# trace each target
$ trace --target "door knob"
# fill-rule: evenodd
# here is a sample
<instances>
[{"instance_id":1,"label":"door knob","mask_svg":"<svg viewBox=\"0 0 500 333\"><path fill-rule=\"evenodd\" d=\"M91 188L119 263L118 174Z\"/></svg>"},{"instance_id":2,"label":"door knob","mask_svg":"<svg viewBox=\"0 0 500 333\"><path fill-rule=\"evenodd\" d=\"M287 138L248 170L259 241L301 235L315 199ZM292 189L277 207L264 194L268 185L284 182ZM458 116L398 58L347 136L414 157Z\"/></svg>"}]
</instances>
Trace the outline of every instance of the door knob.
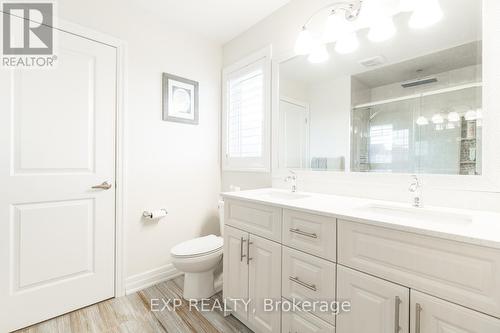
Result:
<instances>
[{"instance_id":1,"label":"door knob","mask_svg":"<svg viewBox=\"0 0 500 333\"><path fill-rule=\"evenodd\" d=\"M99 189L108 190L113 186L106 181L101 184L99 185L92 186L92 189Z\"/></svg>"}]
</instances>

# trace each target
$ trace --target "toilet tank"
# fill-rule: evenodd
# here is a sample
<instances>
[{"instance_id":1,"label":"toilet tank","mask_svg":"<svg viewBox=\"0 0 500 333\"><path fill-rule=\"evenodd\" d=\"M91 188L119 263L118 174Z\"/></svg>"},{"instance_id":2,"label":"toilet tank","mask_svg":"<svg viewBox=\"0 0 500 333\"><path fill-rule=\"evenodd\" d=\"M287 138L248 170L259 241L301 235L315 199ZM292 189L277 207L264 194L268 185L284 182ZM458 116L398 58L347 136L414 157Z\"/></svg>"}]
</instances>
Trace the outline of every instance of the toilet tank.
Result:
<instances>
[{"instance_id":1,"label":"toilet tank","mask_svg":"<svg viewBox=\"0 0 500 333\"><path fill-rule=\"evenodd\" d=\"M218 203L219 220L220 228L220 232L221 236L223 236L224 230L224 202L221 198Z\"/></svg>"}]
</instances>

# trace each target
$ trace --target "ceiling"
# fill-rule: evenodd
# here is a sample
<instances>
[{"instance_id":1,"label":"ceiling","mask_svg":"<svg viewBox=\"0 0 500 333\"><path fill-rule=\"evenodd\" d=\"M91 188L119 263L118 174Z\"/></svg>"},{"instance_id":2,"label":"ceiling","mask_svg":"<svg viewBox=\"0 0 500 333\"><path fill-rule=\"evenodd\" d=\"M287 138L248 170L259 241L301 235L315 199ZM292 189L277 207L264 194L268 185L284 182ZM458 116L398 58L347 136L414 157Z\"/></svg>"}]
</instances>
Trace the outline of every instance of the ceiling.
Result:
<instances>
[{"instance_id":1,"label":"ceiling","mask_svg":"<svg viewBox=\"0 0 500 333\"><path fill-rule=\"evenodd\" d=\"M392 65L391 70L396 69L400 72L389 73L381 70L366 75L365 79L370 86L403 81L400 79L410 71L421 69L427 74L436 74L440 69L450 70L452 65L459 69L461 62L469 63L477 61L477 48L471 43L481 39L482 8L479 1L463 0L440 0L444 15L443 20L429 28L421 30L413 30L408 27L409 13L402 13L395 15L394 20L398 31L395 37L385 42L379 43L370 42L366 37L368 29L362 29L358 31L360 46L358 50L353 53L345 55L336 54L331 44L329 46L330 60L322 64L312 64L308 62L306 56L295 57L280 65L280 78L297 81L307 84L346 75L354 75L372 71L378 67L367 68L359 63L364 60L379 56L383 57L385 61L382 66ZM455 49L459 52L446 52L445 50L461 46L467 44L471 45ZM421 63L409 61L413 59L425 56ZM427 56L434 53L438 53L437 57ZM460 59L463 55L467 59ZM440 64L433 64L436 60ZM374 77L382 75L387 77Z\"/></svg>"},{"instance_id":2,"label":"ceiling","mask_svg":"<svg viewBox=\"0 0 500 333\"><path fill-rule=\"evenodd\" d=\"M184 29L204 36L223 45L240 34L290 1L291 0L176 0L132 0L135 5L152 14L157 16L162 20L178 26Z\"/></svg>"},{"instance_id":3,"label":"ceiling","mask_svg":"<svg viewBox=\"0 0 500 333\"><path fill-rule=\"evenodd\" d=\"M421 77L425 77L457 69L480 64L482 63L481 50L482 52L482 42L476 41L462 45L395 64L369 71L353 76L361 83L370 88L384 86L392 83L401 82Z\"/></svg>"}]
</instances>

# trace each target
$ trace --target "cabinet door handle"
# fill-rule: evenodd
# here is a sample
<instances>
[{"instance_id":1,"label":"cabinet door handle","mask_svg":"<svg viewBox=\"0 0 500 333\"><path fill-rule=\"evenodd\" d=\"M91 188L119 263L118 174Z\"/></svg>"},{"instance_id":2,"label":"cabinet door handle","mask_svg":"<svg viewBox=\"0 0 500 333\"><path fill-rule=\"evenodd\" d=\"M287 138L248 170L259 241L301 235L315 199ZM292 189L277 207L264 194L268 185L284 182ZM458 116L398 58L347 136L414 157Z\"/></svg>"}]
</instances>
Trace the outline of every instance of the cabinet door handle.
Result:
<instances>
[{"instance_id":1,"label":"cabinet door handle","mask_svg":"<svg viewBox=\"0 0 500 333\"><path fill-rule=\"evenodd\" d=\"M249 265L249 263L253 258L250 257L250 245L251 245L254 243L249 240L248 239L247 246L247 253L246 257L247 259L247 265Z\"/></svg>"},{"instance_id":2,"label":"cabinet door handle","mask_svg":"<svg viewBox=\"0 0 500 333\"><path fill-rule=\"evenodd\" d=\"M247 241L243 238L245 237L241 237L240 242L240 262L242 262L244 257L245 257L247 256L243 254L243 249L244 243Z\"/></svg>"},{"instance_id":3,"label":"cabinet door handle","mask_svg":"<svg viewBox=\"0 0 500 333\"><path fill-rule=\"evenodd\" d=\"M415 312L415 333L420 333L420 320L422 308L420 304L418 303L416 303Z\"/></svg>"},{"instance_id":4,"label":"cabinet door handle","mask_svg":"<svg viewBox=\"0 0 500 333\"><path fill-rule=\"evenodd\" d=\"M394 331L395 333L399 333L400 329L399 321L400 313L400 305L401 301L399 296L396 296L395 299L395 316L394 327Z\"/></svg>"},{"instance_id":5,"label":"cabinet door handle","mask_svg":"<svg viewBox=\"0 0 500 333\"><path fill-rule=\"evenodd\" d=\"M302 281L297 277L290 276L289 279L289 280L302 286L313 291L317 291L316 285L314 284L309 284L305 282Z\"/></svg>"},{"instance_id":6,"label":"cabinet door handle","mask_svg":"<svg viewBox=\"0 0 500 333\"><path fill-rule=\"evenodd\" d=\"M314 238L318 238L317 234L315 233L311 233L305 232L299 229L295 228L290 228L289 231L293 233L299 234L307 237Z\"/></svg>"}]
</instances>

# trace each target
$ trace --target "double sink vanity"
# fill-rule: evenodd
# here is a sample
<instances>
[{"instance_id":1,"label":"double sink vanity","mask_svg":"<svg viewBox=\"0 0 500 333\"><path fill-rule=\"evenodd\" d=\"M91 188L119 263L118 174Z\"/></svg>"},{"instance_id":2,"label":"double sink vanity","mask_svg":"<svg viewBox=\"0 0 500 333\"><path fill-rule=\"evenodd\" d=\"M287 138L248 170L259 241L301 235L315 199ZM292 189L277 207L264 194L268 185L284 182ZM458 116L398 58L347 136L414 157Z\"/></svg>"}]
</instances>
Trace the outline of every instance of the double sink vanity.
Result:
<instances>
[{"instance_id":1,"label":"double sink vanity","mask_svg":"<svg viewBox=\"0 0 500 333\"><path fill-rule=\"evenodd\" d=\"M224 254L224 299L249 300L247 308L243 302L233 302L232 314L256 332L310 333L314 332L361 333L422 333L453 332L500 333L500 214L441 208L415 208L405 204L310 193L294 193L273 188L239 192L223 193L225 205ZM350 302L350 311L342 311L336 315L332 310L316 309L309 311L265 311L263 304L265 299L288 301L300 304L309 301Z\"/></svg>"}]
</instances>

